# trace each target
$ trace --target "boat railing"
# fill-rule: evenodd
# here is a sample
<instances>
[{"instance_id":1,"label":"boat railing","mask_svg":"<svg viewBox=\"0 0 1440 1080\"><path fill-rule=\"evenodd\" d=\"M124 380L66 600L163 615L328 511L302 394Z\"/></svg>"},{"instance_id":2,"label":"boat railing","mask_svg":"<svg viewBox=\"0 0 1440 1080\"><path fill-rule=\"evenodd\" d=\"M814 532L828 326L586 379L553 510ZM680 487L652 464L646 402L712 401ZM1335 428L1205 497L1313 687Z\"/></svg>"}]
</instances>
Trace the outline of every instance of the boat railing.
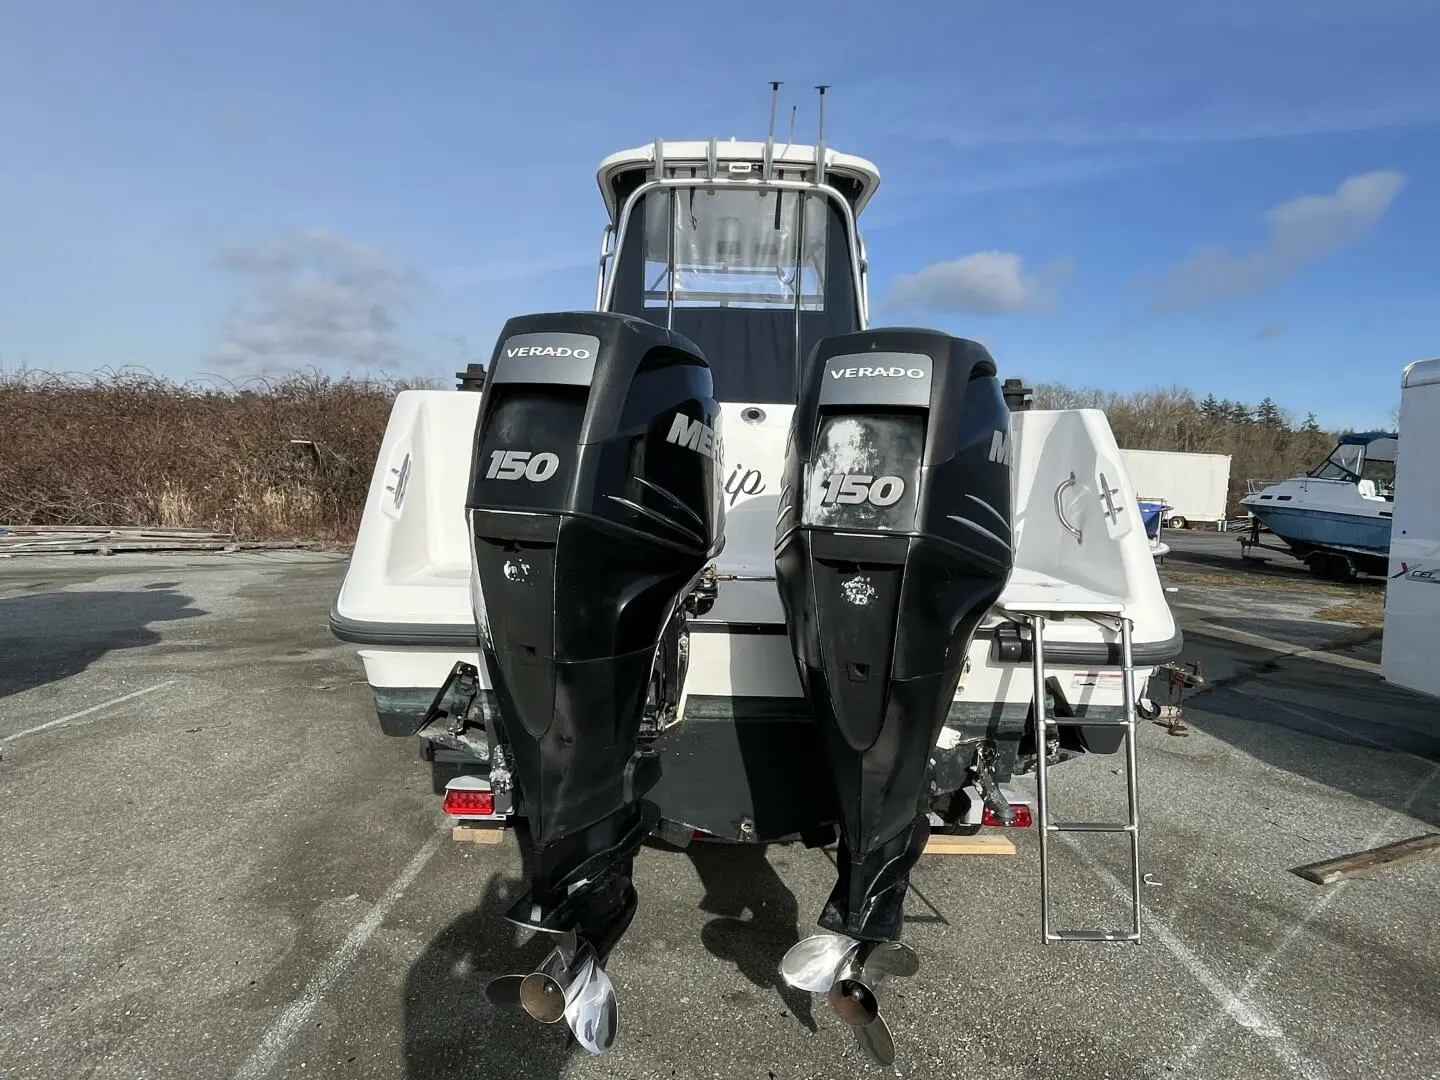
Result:
<instances>
[{"instance_id":1,"label":"boat railing","mask_svg":"<svg viewBox=\"0 0 1440 1080\"><path fill-rule=\"evenodd\" d=\"M1246 494L1254 494L1283 481L1274 479L1246 479Z\"/></svg>"}]
</instances>

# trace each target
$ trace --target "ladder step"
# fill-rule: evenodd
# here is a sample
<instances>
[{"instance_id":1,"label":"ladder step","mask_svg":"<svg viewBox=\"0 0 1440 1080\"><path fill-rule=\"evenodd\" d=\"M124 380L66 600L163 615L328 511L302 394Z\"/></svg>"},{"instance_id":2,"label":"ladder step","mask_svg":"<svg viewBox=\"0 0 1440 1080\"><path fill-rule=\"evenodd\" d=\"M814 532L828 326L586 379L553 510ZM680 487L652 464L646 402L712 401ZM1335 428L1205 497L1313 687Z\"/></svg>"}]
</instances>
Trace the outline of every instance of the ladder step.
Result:
<instances>
[{"instance_id":1,"label":"ladder step","mask_svg":"<svg viewBox=\"0 0 1440 1080\"><path fill-rule=\"evenodd\" d=\"M1140 935L1132 931L1106 930L1063 930L1061 931L1051 931L1046 934L1047 941L1098 942L1139 942Z\"/></svg>"},{"instance_id":2,"label":"ladder step","mask_svg":"<svg viewBox=\"0 0 1440 1080\"><path fill-rule=\"evenodd\" d=\"M1123 608L1119 613L1120 683L1123 704L1121 709L1095 708L1092 715L1048 715L1047 701L1053 696L1057 712L1068 713L1074 711L1056 678L1048 675L1043 658L1046 616L1040 613L1029 614L1032 644L1030 670L1033 687L1030 714L1034 740L1042 750L1037 756L1037 807L1040 826L1039 839L1042 941L1051 942L1137 943L1141 937L1141 878L1139 860L1137 753L1139 709L1132 641L1133 624ZM1098 833L1127 835L1129 852L1131 925L1129 930L1083 929L1051 931L1049 837L1067 833ZM1128 810L1125 822L1081 821L1052 821L1048 772L1048 744L1063 734L1065 729L1119 729L1124 750L1124 772ZM1073 475L1058 491L1076 482ZM1102 474L1100 485L1104 490L1108 483Z\"/></svg>"},{"instance_id":3,"label":"ladder step","mask_svg":"<svg viewBox=\"0 0 1440 1080\"><path fill-rule=\"evenodd\" d=\"M1136 828L1134 824L1079 821L1050 823L1047 827L1049 832L1064 833L1076 832L1087 833L1127 833L1134 832Z\"/></svg>"}]
</instances>

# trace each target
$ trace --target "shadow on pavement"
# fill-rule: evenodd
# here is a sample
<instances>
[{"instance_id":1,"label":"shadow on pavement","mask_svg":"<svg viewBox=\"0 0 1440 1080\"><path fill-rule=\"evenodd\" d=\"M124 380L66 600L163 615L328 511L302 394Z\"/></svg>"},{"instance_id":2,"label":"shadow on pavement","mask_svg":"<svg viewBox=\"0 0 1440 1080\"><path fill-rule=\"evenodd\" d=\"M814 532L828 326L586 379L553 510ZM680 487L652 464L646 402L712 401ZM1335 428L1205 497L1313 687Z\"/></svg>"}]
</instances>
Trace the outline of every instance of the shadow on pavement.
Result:
<instances>
[{"instance_id":1,"label":"shadow on pavement","mask_svg":"<svg viewBox=\"0 0 1440 1080\"><path fill-rule=\"evenodd\" d=\"M155 644L161 637L152 624L196 617L207 613L192 605L191 598L175 591L166 582L135 591L64 591L31 594L0 599L0 697L12 695L76 675L112 651Z\"/></svg>"},{"instance_id":2,"label":"shadow on pavement","mask_svg":"<svg viewBox=\"0 0 1440 1080\"><path fill-rule=\"evenodd\" d=\"M1420 790L1436 773L1435 763L1440 763L1440 706L1428 699L1385 683L1378 676L1317 661L1288 658L1186 697L1185 722L1265 763L1435 825L1440 823L1440 783ZM1355 747L1392 755L1376 769L1373 758L1357 762ZM1318 743L1293 738L1295 732L1324 742Z\"/></svg>"},{"instance_id":3,"label":"shadow on pavement","mask_svg":"<svg viewBox=\"0 0 1440 1080\"><path fill-rule=\"evenodd\" d=\"M705 949L718 959L733 964L750 983L763 990L774 990L793 1016L810 1031L817 1031L812 1012L812 994L788 986L780 977L779 964L786 951L801 938L798 901L768 860L768 846L757 844L724 844L703 842L692 843L686 850L705 891L699 908L718 917L705 924L701 936ZM817 926L810 932L821 933Z\"/></svg>"},{"instance_id":4,"label":"shadow on pavement","mask_svg":"<svg viewBox=\"0 0 1440 1080\"><path fill-rule=\"evenodd\" d=\"M526 935L503 919L506 912L528 887L528 872L515 879L499 873L491 875L477 907L451 923L432 941L408 972L404 988L404 1048L407 1076L416 1080L474 1080L479 1077L522 1077L546 1080L560 1075L572 1053L584 1055L563 1022L547 1028L524 1015L497 1009L485 999L485 986L496 976L533 971L552 947L545 935Z\"/></svg>"}]
</instances>

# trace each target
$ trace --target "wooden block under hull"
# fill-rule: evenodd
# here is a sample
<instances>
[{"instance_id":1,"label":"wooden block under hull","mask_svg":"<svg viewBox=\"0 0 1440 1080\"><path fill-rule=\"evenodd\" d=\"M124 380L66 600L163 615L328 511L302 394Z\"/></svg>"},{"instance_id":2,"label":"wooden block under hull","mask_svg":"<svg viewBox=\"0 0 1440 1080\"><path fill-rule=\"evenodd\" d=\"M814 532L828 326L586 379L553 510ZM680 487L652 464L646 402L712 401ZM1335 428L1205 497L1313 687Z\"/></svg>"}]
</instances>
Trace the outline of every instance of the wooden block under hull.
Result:
<instances>
[{"instance_id":1,"label":"wooden block under hull","mask_svg":"<svg viewBox=\"0 0 1440 1080\"><path fill-rule=\"evenodd\" d=\"M462 823L452 826L452 840L462 842L493 845L503 842L506 830L504 825L500 823L493 824L485 823Z\"/></svg>"},{"instance_id":2,"label":"wooden block under hull","mask_svg":"<svg viewBox=\"0 0 1440 1080\"><path fill-rule=\"evenodd\" d=\"M938 833L931 833L923 853L937 855L1014 855L1016 850L1012 841L1003 835L991 834L962 835Z\"/></svg>"},{"instance_id":3,"label":"wooden block under hull","mask_svg":"<svg viewBox=\"0 0 1440 1080\"><path fill-rule=\"evenodd\" d=\"M1013 855L1017 851L1012 841L1002 835L959 835L934 833L929 837L924 853L936 855ZM453 841L492 845L502 843L506 830L503 824L464 823L452 826L452 837Z\"/></svg>"}]
</instances>

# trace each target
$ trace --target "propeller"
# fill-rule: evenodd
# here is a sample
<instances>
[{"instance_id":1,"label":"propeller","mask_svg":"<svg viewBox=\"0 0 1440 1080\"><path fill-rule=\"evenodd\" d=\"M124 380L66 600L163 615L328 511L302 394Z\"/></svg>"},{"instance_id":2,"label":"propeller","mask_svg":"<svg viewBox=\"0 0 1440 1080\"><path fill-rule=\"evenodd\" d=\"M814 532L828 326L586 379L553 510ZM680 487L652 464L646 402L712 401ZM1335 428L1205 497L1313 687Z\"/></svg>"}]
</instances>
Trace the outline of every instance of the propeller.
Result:
<instances>
[{"instance_id":1,"label":"propeller","mask_svg":"<svg viewBox=\"0 0 1440 1080\"><path fill-rule=\"evenodd\" d=\"M840 1021L852 1029L860 1050L875 1063L888 1066L894 1062L895 1050L892 1035L882 1015L876 988L885 977L912 977L919 971L919 958L913 949L899 941L863 942L843 935L823 934L803 939L786 952L780 967L782 977L790 986L814 993L824 993L832 1010Z\"/></svg>"},{"instance_id":2,"label":"propeller","mask_svg":"<svg viewBox=\"0 0 1440 1080\"><path fill-rule=\"evenodd\" d=\"M875 1063L882 1066L893 1065L895 1058L895 1048L892 1036L887 1023L882 1017L877 1015L876 1019L866 1026L854 1029L858 1047Z\"/></svg>"},{"instance_id":3,"label":"propeller","mask_svg":"<svg viewBox=\"0 0 1440 1080\"><path fill-rule=\"evenodd\" d=\"M820 934L802 940L790 948L782 959L780 968L782 977L791 987L814 993L826 993L835 980L839 971L860 947L860 942L842 935Z\"/></svg>"},{"instance_id":4,"label":"propeller","mask_svg":"<svg viewBox=\"0 0 1440 1080\"><path fill-rule=\"evenodd\" d=\"M503 976L493 979L485 988L486 999L494 1006L509 1011L523 1011L521 1000L521 987L526 976L517 974Z\"/></svg>"},{"instance_id":5,"label":"propeller","mask_svg":"<svg viewBox=\"0 0 1440 1080\"><path fill-rule=\"evenodd\" d=\"M599 1055L613 1046L618 1029L618 1006L613 986L603 967L592 958L587 958L584 969L572 985L580 988L572 994L568 994L565 1009L565 1019L576 1039L588 1052Z\"/></svg>"},{"instance_id":6,"label":"propeller","mask_svg":"<svg viewBox=\"0 0 1440 1080\"><path fill-rule=\"evenodd\" d=\"M618 1008L614 988L593 947L570 930L561 936L558 943L535 970L525 975L505 975L492 980L486 987L486 998L494 1006L511 1011L522 1011L538 1022L548 1025L557 1024L563 1019L579 1044L592 1054L599 1054L613 1047L618 1029Z\"/></svg>"}]
</instances>

